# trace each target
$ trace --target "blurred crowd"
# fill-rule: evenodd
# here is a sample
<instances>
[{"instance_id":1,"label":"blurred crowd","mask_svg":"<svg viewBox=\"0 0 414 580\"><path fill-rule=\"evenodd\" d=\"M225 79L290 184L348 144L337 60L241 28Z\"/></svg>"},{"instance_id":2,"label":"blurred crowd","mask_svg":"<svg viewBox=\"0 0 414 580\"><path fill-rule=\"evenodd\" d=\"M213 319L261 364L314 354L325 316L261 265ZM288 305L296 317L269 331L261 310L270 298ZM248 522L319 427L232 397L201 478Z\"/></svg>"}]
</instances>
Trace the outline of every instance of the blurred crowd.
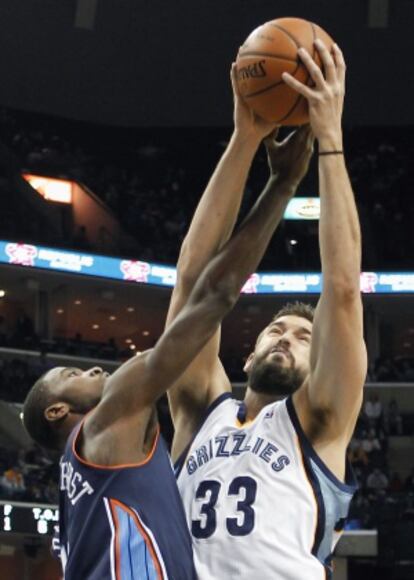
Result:
<instances>
[{"instance_id":1,"label":"blurred crowd","mask_svg":"<svg viewBox=\"0 0 414 580\"><path fill-rule=\"evenodd\" d=\"M403 519L414 521L414 463L411 452L407 451L409 455L409 464L405 463L408 458L401 456L397 464L393 456L393 450L390 450L390 438L410 435L414 434L414 415L402 413L395 398L389 400L387 406L383 404L378 394L373 393L366 397L354 434L348 449L348 456L358 483L358 490L353 500L348 520L348 528L375 528L389 521L399 521ZM405 469L405 477L401 473L401 469Z\"/></svg>"},{"instance_id":2,"label":"blurred crowd","mask_svg":"<svg viewBox=\"0 0 414 580\"><path fill-rule=\"evenodd\" d=\"M41 503L57 504L59 495L57 483L58 479L58 463L46 455L39 447L36 446L28 450L17 450L0 447L0 500L29 501Z\"/></svg>"},{"instance_id":3,"label":"blurred crowd","mask_svg":"<svg viewBox=\"0 0 414 580\"><path fill-rule=\"evenodd\" d=\"M22 309L13 325L9 324L4 316L0 316L0 348L11 348L39 352L39 356L31 356L17 355L6 358L0 355L0 398L7 401L22 402L29 389L36 379L55 365L47 356L48 353L76 356L88 359L98 359L110 362L120 363L128 359L131 355L131 349L118 346L114 338L110 337L106 342L94 342L85 340L79 332L71 338L56 336L49 340L41 340L35 332L33 322L29 315ZM367 377L367 382L414 382L414 357L381 357L374 363L370 365ZM228 375L233 382L242 383L246 382L246 376L243 370L244 362L242 354L238 354L230 350L222 355L222 361ZM86 360L85 365L96 364Z\"/></svg>"},{"instance_id":4,"label":"blurred crowd","mask_svg":"<svg viewBox=\"0 0 414 580\"><path fill-rule=\"evenodd\" d=\"M75 248L118 253L132 253L140 259L174 263L197 202L229 138L229 130L216 128L153 130L116 129L60 120L54 118L2 109L0 113L1 140L5 146L2 156L4 163L25 171L77 180L85 184L111 208L125 229L135 240L134 247L116 248L89 239L85 227L80 224L69 242ZM345 130L347 161L355 191L361 219L364 241L364 269L411 268L414 242L410 229L414 216L414 205L406 203L414 182L411 161L414 151L414 139L407 138L410 127L382 130L375 128ZM261 266L268 269L319 269L316 222L284 221L278 230ZM247 187L241 215L245 213L266 181L268 172L263 149L253 166ZM316 163L312 164L309 174L300 188L300 195L314 196L317 182ZM0 230L11 238L21 235L22 222L2 216ZM45 243L44 236L51 235L37 223L23 224L31 228L33 240ZM6 178L0 179L0 194L11 190ZM68 240L61 240L61 245L68 245Z\"/></svg>"},{"instance_id":5,"label":"blurred crowd","mask_svg":"<svg viewBox=\"0 0 414 580\"><path fill-rule=\"evenodd\" d=\"M414 382L414 361L413 357L406 356L390 357L382 356L369 366L367 378L367 382Z\"/></svg>"}]
</instances>

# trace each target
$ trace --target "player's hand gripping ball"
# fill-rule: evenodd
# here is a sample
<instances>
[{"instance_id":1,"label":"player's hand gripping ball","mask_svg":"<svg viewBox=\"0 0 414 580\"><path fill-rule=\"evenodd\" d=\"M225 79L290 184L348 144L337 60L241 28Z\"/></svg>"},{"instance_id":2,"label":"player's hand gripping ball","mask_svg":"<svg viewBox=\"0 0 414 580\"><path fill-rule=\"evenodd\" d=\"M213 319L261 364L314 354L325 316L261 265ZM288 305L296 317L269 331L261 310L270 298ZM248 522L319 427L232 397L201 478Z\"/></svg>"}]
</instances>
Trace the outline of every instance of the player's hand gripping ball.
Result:
<instances>
[{"instance_id":1,"label":"player's hand gripping ball","mask_svg":"<svg viewBox=\"0 0 414 580\"><path fill-rule=\"evenodd\" d=\"M298 55L298 48L305 47L317 64L321 67L320 57L314 43L317 38L321 39L330 51L334 42L330 36L318 25L299 18L282 18L270 21L255 29L240 48L236 61L238 86L241 95L250 108L261 117L267 121L276 123L280 125L301 125L309 121L307 101L293 89L288 86L282 79L282 73L287 72L303 83L312 86L313 82L306 68L301 61Z\"/></svg>"}]
</instances>

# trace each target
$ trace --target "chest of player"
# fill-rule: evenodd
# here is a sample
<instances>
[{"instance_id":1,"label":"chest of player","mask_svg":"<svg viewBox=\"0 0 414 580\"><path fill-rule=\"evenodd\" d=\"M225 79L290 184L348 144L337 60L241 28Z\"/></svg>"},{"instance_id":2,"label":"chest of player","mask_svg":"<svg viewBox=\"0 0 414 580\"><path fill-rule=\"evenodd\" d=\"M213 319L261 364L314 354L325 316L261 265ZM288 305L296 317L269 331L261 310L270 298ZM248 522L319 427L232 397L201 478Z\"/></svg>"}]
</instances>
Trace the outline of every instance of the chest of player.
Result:
<instances>
[{"instance_id":1,"label":"chest of player","mask_svg":"<svg viewBox=\"0 0 414 580\"><path fill-rule=\"evenodd\" d=\"M315 497L307 477L296 435L284 421L270 413L262 416L252 423L238 428L233 417L223 417L223 412L221 417L212 418L209 425L205 425L194 440L178 478L178 483L193 536L199 539L208 539L224 533L240 537L249 535L255 528L274 536L289 522L291 536L293 527L297 527L297 534L309 534L308 530L303 529L304 518L313 525L316 515Z\"/></svg>"}]
</instances>

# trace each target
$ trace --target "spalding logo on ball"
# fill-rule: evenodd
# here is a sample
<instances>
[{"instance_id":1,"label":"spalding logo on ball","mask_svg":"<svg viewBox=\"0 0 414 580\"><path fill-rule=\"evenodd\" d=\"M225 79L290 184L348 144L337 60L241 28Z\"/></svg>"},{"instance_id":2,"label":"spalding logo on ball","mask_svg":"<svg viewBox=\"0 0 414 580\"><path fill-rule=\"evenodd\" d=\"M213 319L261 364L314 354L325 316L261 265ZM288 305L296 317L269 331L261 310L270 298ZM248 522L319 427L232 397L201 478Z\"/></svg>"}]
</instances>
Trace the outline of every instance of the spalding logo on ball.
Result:
<instances>
[{"instance_id":1,"label":"spalding logo on ball","mask_svg":"<svg viewBox=\"0 0 414 580\"><path fill-rule=\"evenodd\" d=\"M334 41L320 26L305 20L297 18L280 18L266 23L254 30L248 37L240 49L236 61L239 90L246 103L263 119L283 125L301 125L308 122L308 108L306 100L283 81L282 72L288 72L299 81L310 86L314 84L307 70L297 54L298 48L305 47L320 67L321 65L319 54L313 43L317 38L321 39L330 51Z\"/></svg>"}]
</instances>

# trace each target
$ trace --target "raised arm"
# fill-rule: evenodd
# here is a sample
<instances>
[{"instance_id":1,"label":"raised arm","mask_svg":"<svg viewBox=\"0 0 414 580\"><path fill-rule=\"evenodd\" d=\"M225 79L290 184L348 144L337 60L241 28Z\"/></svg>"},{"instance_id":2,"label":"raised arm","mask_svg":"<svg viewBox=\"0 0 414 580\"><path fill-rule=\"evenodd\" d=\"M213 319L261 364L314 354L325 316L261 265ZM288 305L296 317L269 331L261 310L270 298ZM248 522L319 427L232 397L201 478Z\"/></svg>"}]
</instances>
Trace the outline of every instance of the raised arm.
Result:
<instances>
[{"instance_id":1,"label":"raised arm","mask_svg":"<svg viewBox=\"0 0 414 580\"><path fill-rule=\"evenodd\" d=\"M339 441L346 447L351 437L362 402L362 394L367 368L366 350L363 338L363 315L360 288L361 240L359 221L353 193L344 160L341 121L345 88L345 63L341 50L334 44L332 55L321 42L317 41L317 47L322 59L325 77L306 51L302 51L301 57L308 69L315 84L312 89L296 82L290 75L286 75L285 81L308 99L311 125L319 144L319 181L321 205L321 213L319 227L319 239L323 278L323 290L315 314L311 344L311 373L306 402L310 416L322 418L326 440Z\"/></svg>"},{"instance_id":2,"label":"raised arm","mask_svg":"<svg viewBox=\"0 0 414 580\"><path fill-rule=\"evenodd\" d=\"M207 263L215 256L231 236L237 217L248 174L254 157L261 141L274 129L274 125L268 123L255 116L242 100L237 89L236 69L233 63L231 74L234 102L234 130L228 145L213 174L201 198L181 248L177 268L177 280L171 299L166 325L168 327L186 303L196 282ZM177 437L175 443L181 440L180 447L184 445L194 430L203 411L220 393L230 389L230 384L218 357L221 330L217 329L215 334L169 392L170 404Z\"/></svg>"},{"instance_id":3,"label":"raised arm","mask_svg":"<svg viewBox=\"0 0 414 580\"><path fill-rule=\"evenodd\" d=\"M231 236L237 217L248 174L254 157L261 141L273 131L275 126L256 117L243 101L238 92L236 76L236 68L233 62L231 73L231 79L234 103L234 130L228 145L207 185L195 212L190 226L181 248L177 266L177 282L172 298L167 320L171 322L184 305L199 276L212 257L214 257Z\"/></svg>"},{"instance_id":4,"label":"raised arm","mask_svg":"<svg viewBox=\"0 0 414 580\"><path fill-rule=\"evenodd\" d=\"M93 418L101 430L121 419L124 436L128 418L148 412L156 400L173 384L216 331L222 319L237 301L243 283L257 267L277 225L280 208L285 203L283 195L270 195L268 189L260 197L234 236L225 245L216 257L208 264L199 278L187 302L170 327L166 329L155 347L132 359L117 370L108 380L101 403ZM313 138L309 129L304 127L286 139L293 162L292 171L285 174L279 185L280 191L284 193L296 189L297 183L293 183L292 174L300 181L307 169L312 149ZM129 426L127 432L129 438L131 432Z\"/></svg>"}]
</instances>

